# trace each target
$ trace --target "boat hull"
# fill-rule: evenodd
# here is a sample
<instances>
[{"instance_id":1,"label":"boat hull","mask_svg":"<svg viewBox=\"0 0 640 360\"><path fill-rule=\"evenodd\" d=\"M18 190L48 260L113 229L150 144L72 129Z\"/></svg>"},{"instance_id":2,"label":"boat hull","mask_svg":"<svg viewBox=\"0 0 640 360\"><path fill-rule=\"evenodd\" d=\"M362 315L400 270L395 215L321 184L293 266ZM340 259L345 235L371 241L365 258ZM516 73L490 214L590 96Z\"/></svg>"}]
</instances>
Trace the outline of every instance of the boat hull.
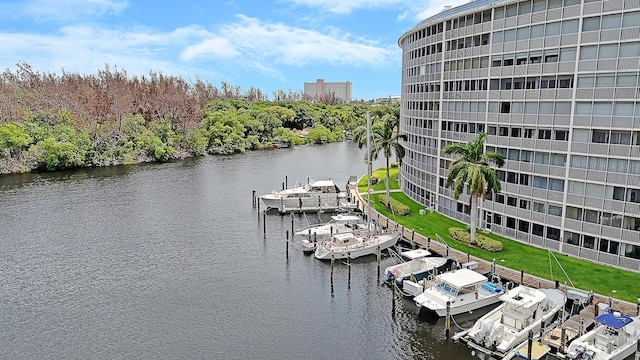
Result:
<instances>
[{"instance_id":1,"label":"boat hull","mask_svg":"<svg viewBox=\"0 0 640 360\"><path fill-rule=\"evenodd\" d=\"M382 234L374 236L369 241L351 246L345 247L330 246L326 243L319 245L315 252L315 257L320 260L343 259L351 258L352 259L368 255L376 254L379 248L380 251L390 248L395 245L400 238L400 234L390 233L388 234Z\"/></svg>"}]
</instances>

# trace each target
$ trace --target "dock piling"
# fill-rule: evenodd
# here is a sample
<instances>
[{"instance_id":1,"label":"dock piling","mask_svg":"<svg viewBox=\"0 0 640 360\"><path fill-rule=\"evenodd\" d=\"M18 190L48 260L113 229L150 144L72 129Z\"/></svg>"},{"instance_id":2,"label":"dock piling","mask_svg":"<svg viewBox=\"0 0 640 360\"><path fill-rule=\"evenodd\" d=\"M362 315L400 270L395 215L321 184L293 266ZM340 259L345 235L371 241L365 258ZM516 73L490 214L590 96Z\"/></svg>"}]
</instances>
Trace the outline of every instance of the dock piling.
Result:
<instances>
[{"instance_id":1,"label":"dock piling","mask_svg":"<svg viewBox=\"0 0 640 360\"><path fill-rule=\"evenodd\" d=\"M528 347L527 354L527 358L528 360L532 360L532 354L533 336L533 332L534 331L530 330L528 335L528 339L527 343Z\"/></svg>"},{"instance_id":2,"label":"dock piling","mask_svg":"<svg viewBox=\"0 0 640 360\"><path fill-rule=\"evenodd\" d=\"M286 259L289 259L289 232L287 229L286 234Z\"/></svg>"},{"instance_id":3,"label":"dock piling","mask_svg":"<svg viewBox=\"0 0 640 360\"><path fill-rule=\"evenodd\" d=\"M256 192L254 189L252 192L252 205L255 206L256 204Z\"/></svg>"},{"instance_id":4,"label":"dock piling","mask_svg":"<svg viewBox=\"0 0 640 360\"><path fill-rule=\"evenodd\" d=\"M447 301L446 306L446 312L445 327L445 331L447 339L449 338L450 332L450 328L451 308L451 302L449 301Z\"/></svg>"},{"instance_id":5,"label":"dock piling","mask_svg":"<svg viewBox=\"0 0 640 360\"><path fill-rule=\"evenodd\" d=\"M381 279L380 278L381 266L381 250L379 245L377 248L377 280Z\"/></svg>"},{"instance_id":6,"label":"dock piling","mask_svg":"<svg viewBox=\"0 0 640 360\"><path fill-rule=\"evenodd\" d=\"M266 238L266 212L263 212L263 234Z\"/></svg>"}]
</instances>

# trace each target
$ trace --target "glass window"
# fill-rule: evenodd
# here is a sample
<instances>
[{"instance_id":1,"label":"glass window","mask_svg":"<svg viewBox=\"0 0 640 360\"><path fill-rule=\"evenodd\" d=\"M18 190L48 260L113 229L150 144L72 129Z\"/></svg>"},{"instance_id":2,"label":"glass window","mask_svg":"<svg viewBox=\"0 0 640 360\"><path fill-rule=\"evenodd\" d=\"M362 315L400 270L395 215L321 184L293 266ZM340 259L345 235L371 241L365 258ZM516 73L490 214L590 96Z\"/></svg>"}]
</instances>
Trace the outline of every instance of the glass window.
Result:
<instances>
[{"instance_id":1,"label":"glass window","mask_svg":"<svg viewBox=\"0 0 640 360\"><path fill-rule=\"evenodd\" d=\"M525 1L527 2L523 2L519 3L518 12L519 16L520 15L526 14L531 12L531 9L532 5L530 1Z\"/></svg>"},{"instance_id":2,"label":"glass window","mask_svg":"<svg viewBox=\"0 0 640 360\"><path fill-rule=\"evenodd\" d=\"M545 29L546 27L545 35L548 36L560 35L560 22L552 22L554 23L550 23L546 24Z\"/></svg>"},{"instance_id":3,"label":"glass window","mask_svg":"<svg viewBox=\"0 0 640 360\"><path fill-rule=\"evenodd\" d=\"M496 31L495 33L494 31L492 42L495 44L502 43L504 40L504 32L502 31Z\"/></svg>"},{"instance_id":4,"label":"glass window","mask_svg":"<svg viewBox=\"0 0 640 360\"><path fill-rule=\"evenodd\" d=\"M533 224L532 231L530 232L534 235L541 236L544 234L544 226L543 226L539 224Z\"/></svg>"},{"instance_id":5,"label":"glass window","mask_svg":"<svg viewBox=\"0 0 640 360\"><path fill-rule=\"evenodd\" d=\"M556 102L554 108L554 112L555 114L564 115L569 115L571 111L571 103L569 102ZM561 139L557 139L555 140L559 140Z\"/></svg>"},{"instance_id":6,"label":"glass window","mask_svg":"<svg viewBox=\"0 0 640 360\"><path fill-rule=\"evenodd\" d=\"M504 31L504 42L508 42L513 41L515 40L515 36L516 34L515 29L510 29L512 30L508 30Z\"/></svg>"},{"instance_id":7,"label":"glass window","mask_svg":"<svg viewBox=\"0 0 640 360\"><path fill-rule=\"evenodd\" d=\"M616 79L616 87L636 87L637 77L636 73L618 73Z\"/></svg>"},{"instance_id":8,"label":"glass window","mask_svg":"<svg viewBox=\"0 0 640 360\"><path fill-rule=\"evenodd\" d=\"M591 115L592 109L592 103L588 102L579 102L577 103L576 104L576 115Z\"/></svg>"},{"instance_id":9,"label":"glass window","mask_svg":"<svg viewBox=\"0 0 640 360\"><path fill-rule=\"evenodd\" d=\"M600 46L598 55L598 59L603 59L616 58L618 53L618 44L604 44Z\"/></svg>"},{"instance_id":10,"label":"glass window","mask_svg":"<svg viewBox=\"0 0 640 360\"><path fill-rule=\"evenodd\" d=\"M522 220L518 220L518 230L522 232L528 233L529 229L529 222Z\"/></svg>"},{"instance_id":11,"label":"glass window","mask_svg":"<svg viewBox=\"0 0 640 360\"><path fill-rule=\"evenodd\" d=\"M548 0L548 9L551 9L558 8L562 7L562 0Z\"/></svg>"},{"instance_id":12,"label":"glass window","mask_svg":"<svg viewBox=\"0 0 640 360\"><path fill-rule=\"evenodd\" d=\"M544 226L539 224L533 223L532 226L532 234L535 235L539 236L543 236L544 230Z\"/></svg>"},{"instance_id":13,"label":"glass window","mask_svg":"<svg viewBox=\"0 0 640 360\"><path fill-rule=\"evenodd\" d=\"M611 112L612 104L607 102L595 102L593 105L593 115L597 115L606 116L611 115Z\"/></svg>"},{"instance_id":14,"label":"glass window","mask_svg":"<svg viewBox=\"0 0 640 360\"><path fill-rule=\"evenodd\" d=\"M614 74L598 74L596 78L596 87L614 87L615 79L615 78Z\"/></svg>"},{"instance_id":15,"label":"glass window","mask_svg":"<svg viewBox=\"0 0 640 360\"><path fill-rule=\"evenodd\" d=\"M634 104L630 102L616 102L614 105L614 115L617 116L633 116Z\"/></svg>"},{"instance_id":16,"label":"glass window","mask_svg":"<svg viewBox=\"0 0 640 360\"><path fill-rule=\"evenodd\" d=\"M520 160L524 162L530 162L531 160L531 156L532 152L528 150L522 150L521 153Z\"/></svg>"},{"instance_id":17,"label":"glass window","mask_svg":"<svg viewBox=\"0 0 640 360\"><path fill-rule=\"evenodd\" d=\"M571 164L570 162L571 167L576 168L586 169L587 165L587 156L579 155L572 155L571 158ZM584 186L582 185L575 185L578 186ZM580 193L584 195L584 192ZM580 183L575 183L578 184L582 184Z\"/></svg>"},{"instance_id":18,"label":"glass window","mask_svg":"<svg viewBox=\"0 0 640 360\"><path fill-rule=\"evenodd\" d=\"M533 10L534 12L538 11L542 11L546 10L546 0L534 0L533 3Z\"/></svg>"},{"instance_id":19,"label":"glass window","mask_svg":"<svg viewBox=\"0 0 640 360\"><path fill-rule=\"evenodd\" d=\"M572 48L565 48L560 50L560 60L561 62L570 61L575 61L576 59L576 54L577 52L575 47L570 47Z\"/></svg>"},{"instance_id":20,"label":"glass window","mask_svg":"<svg viewBox=\"0 0 640 360\"><path fill-rule=\"evenodd\" d=\"M595 83L595 77L592 73L587 75L580 75L578 76L578 80L577 87L580 88L593 88Z\"/></svg>"},{"instance_id":21,"label":"glass window","mask_svg":"<svg viewBox=\"0 0 640 360\"><path fill-rule=\"evenodd\" d=\"M560 206L553 205L549 204L548 209L548 214L556 216L562 216L562 207Z\"/></svg>"},{"instance_id":22,"label":"glass window","mask_svg":"<svg viewBox=\"0 0 640 360\"><path fill-rule=\"evenodd\" d=\"M535 155L534 162L540 164L548 164L549 162L549 154L547 153L536 152Z\"/></svg>"},{"instance_id":23,"label":"glass window","mask_svg":"<svg viewBox=\"0 0 640 360\"><path fill-rule=\"evenodd\" d=\"M584 212L584 221L592 223L599 223L600 218L600 214L599 211L595 210L585 209Z\"/></svg>"},{"instance_id":24,"label":"glass window","mask_svg":"<svg viewBox=\"0 0 640 360\"><path fill-rule=\"evenodd\" d=\"M562 23L562 34L568 34L577 33L578 31L579 23L580 22L576 19L572 20L564 21Z\"/></svg>"},{"instance_id":25,"label":"glass window","mask_svg":"<svg viewBox=\"0 0 640 360\"><path fill-rule=\"evenodd\" d=\"M500 7L495 9L495 14L494 12L495 19L503 19L505 16L505 9L504 7Z\"/></svg>"},{"instance_id":26,"label":"glass window","mask_svg":"<svg viewBox=\"0 0 640 360\"><path fill-rule=\"evenodd\" d=\"M523 27L517 29L516 40L525 40L529 38L529 27Z\"/></svg>"},{"instance_id":27,"label":"glass window","mask_svg":"<svg viewBox=\"0 0 640 360\"><path fill-rule=\"evenodd\" d=\"M590 46L585 46L581 48L580 56L580 60L592 60L597 58L597 45L594 45Z\"/></svg>"},{"instance_id":28,"label":"glass window","mask_svg":"<svg viewBox=\"0 0 640 360\"><path fill-rule=\"evenodd\" d=\"M558 191L562 192L563 190L564 192L564 181L560 179L555 179L551 178L553 179L549 179L549 190Z\"/></svg>"},{"instance_id":29,"label":"glass window","mask_svg":"<svg viewBox=\"0 0 640 360\"><path fill-rule=\"evenodd\" d=\"M640 11L634 11L636 12L632 12L624 13L624 14L622 22L622 27L638 27L640 23Z\"/></svg>"},{"instance_id":30,"label":"glass window","mask_svg":"<svg viewBox=\"0 0 640 360\"><path fill-rule=\"evenodd\" d=\"M530 33L530 37L532 38L536 38L543 37L544 35L544 25L542 24L538 24L540 25L535 25L531 27Z\"/></svg>"},{"instance_id":31,"label":"glass window","mask_svg":"<svg viewBox=\"0 0 640 360\"><path fill-rule=\"evenodd\" d=\"M620 57L636 57L640 56L640 42L632 42L630 43L622 43L620 46Z\"/></svg>"},{"instance_id":32,"label":"glass window","mask_svg":"<svg viewBox=\"0 0 640 360\"><path fill-rule=\"evenodd\" d=\"M548 185L548 179L545 177L537 176L533 176L533 186L534 188L547 189Z\"/></svg>"},{"instance_id":33,"label":"glass window","mask_svg":"<svg viewBox=\"0 0 640 360\"><path fill-rule=\"evenodd\" d=\"M517 4L513 4L506 7L506 17L509 17L517 15Z\"/></svg>"},{"instance_id":34,"label":"glass window","mask_svg":"<svg viewBox=\"0 0 640 360\"><path fill-rule=\"evenodd\" d=\"M583 240L583 247L585 248L594 249L595 247L595 238L592 236L588 235L584 235Z\"/></svg>"},{"instance_id":35,"label":"glass window","mask_svg":"<svg viewBox=\"0 0 640 360\"><path fill-rule=\"evenodd\" d=\"M583 20L583 30L584 32L589 31L595 31L600 29L600 18L601 17L597 16L596 17L592 17L586 18Z\"/></svg>"},{"instance_id":36,"label":"glass window","mask_svg":"<svg viewBox=\"0 0 640 360\"><path fill-rule=\"evenodd\" d=\"M602 18L601 30L612 29L616 29L620 28L621 22L621 14L612 14L610 15L604 15Z\"/></svg>"},{"instance_id":37,"label":"glass window","mask_svg":"<svg viewBox=\"0 0 640 360\"><path fill-rule=\"evenodd\" d=\"M553 240L559 240L560 234L560 230L556 228L551 227L547 227L547 238Z\"/></svg>"},{"instance_id":38,"label":"glass window","mask_svg":"<svg viewBox=\"0 0 640 360\"><path fill-rule=\"evenodd\" d=\"M551 154L551 162L550 160L551 165L558 166L564 166L566 163L566 155L564 154Z\"/></svg>"},{"instance_id":39,"label":"glass window","mask_svg":"<svg viewBox=\"0 0 640 360\"><path fill-rule=\"evenodd\" d=\"M546 212L545 208L545 204L543 203L538 202L534 202L533 205L533 211L537 212L544 213Z\"/></svg>"}]
</instances>

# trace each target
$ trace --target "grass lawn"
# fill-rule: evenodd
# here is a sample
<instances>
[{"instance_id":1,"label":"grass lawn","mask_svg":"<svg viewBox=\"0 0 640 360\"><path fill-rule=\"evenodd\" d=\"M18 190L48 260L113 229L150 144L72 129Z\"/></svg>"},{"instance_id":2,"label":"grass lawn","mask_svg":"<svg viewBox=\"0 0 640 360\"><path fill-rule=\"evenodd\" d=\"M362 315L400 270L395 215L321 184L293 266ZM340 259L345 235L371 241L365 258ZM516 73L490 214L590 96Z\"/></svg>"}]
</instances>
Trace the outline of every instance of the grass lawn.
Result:
<instances>
[{"instance_id":1,"label":"grass lawn","mask_svg":"<svg viewBox=\"0 0 640 360\"><path fill-rule=\"evenodd\" d=\"M408 229L413 229L415 232L434 239L436 233L443 237L451 247L488 261L495 258L497 264L530 274L554 281L570 284L560 267L547 250L524 244L492 233L477 232L503 242L503 251L496 253L492 253L455 241L448 236L448 228L453 227L466 228L467 225L435 212L431 213L427 211L425 215L420 215L419 210L425 208L401 192L392 192L390 196L411 208L411 214L407 216L396 216L389 211L380 203L375 201L375 209L382 214ZM635 303L640 296L640 274L596 264L553 252L573 283L575 287L586 290L592 290L599 294ZM380 178L380 183L372 187L374 191L385 191L385 169L376 169L371 176ZM398 185L394 178L398 173L398 168L391 168L390 174L391 184L390 189L399 189ZM367 184L367 178L365 174L358 184L358 191L366 194ZM372 200L377 199L372 196Z\"/></svg>"}]
</instances>

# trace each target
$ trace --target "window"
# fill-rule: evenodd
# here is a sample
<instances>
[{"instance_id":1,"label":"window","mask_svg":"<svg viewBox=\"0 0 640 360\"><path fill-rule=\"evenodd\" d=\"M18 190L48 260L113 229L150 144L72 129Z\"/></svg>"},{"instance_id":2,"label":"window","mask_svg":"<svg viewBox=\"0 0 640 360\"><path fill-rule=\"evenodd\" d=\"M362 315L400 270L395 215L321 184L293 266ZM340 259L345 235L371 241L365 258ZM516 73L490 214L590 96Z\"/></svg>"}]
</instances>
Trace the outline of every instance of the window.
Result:
<instances>
[{"instance_id":1,"label":"window","mask_svg":"<svg viewBox=\"0 0 640 360\"><path fill-rule=\"evenodd\" d=\"M547 153L536 152L534 162L540 164L549 164L549 154Z\"/></svg>"},{"instance_id":2,"label":"window","mask_svg":"<svg viewBox=\"0 0 640 360\"><path fill-rule=\"evenodd\" d=\"M542 237L544 233L544 226L539 224L534 223L532 226L532 234L535 235Z\"/></svg>"},{"instance_id":3,"label":"window","mask_svg":"<svg viewBox=\"0 0 640 360\"><path fill-rule=\"evenodd\" d=\"M528 150L522 150L521 153L520 160L523 162L531 162L532 152Z\"/></svg>"},{"instance_id":4,"label":"window","mask_svg":"<svg viewBox=\"0 0 640 360\"><path fill-rule=\"evenodd\" d=\"M545 204L543 203L538 202L534 202L533 205L533 211L543 213L547 212L545 210Z\"/></svg>"},{"instance_id":5,"label":"window","mask_svg":"<svg viewBox=\"0 0 640 360\"><path fill-rule=\"evenodd\" d=\"M521 199L519 203L519 207L522 209L529 209L529 204L531 203L527 200Z\"/></svg>"},{"instance_id":6,"label":"window","mask_svg":"<svg viewBox=\"0 0 640 360\"><path fill-rule=\"evenodd\" d=\"M549 129L539 129L538 132L538 139L551 139L551 130Z\"/></svg>"},{"instance_id":7,"label":"window","mask_svg":"<svg viewBox=\"0 0 640 360\"><path fill-rule=\"evenodd\" d=\"M501 215L499 214L494 214L493 217L493 222L498 225L501 225Z\"/></svg>"},{"instance_id":8,"label":"window","mask_svg":"<svg viewBox=\"0 0 640 360\"><path fill-rule=\"evenodd\" d=\"M568 130L555 130L555 140L566 141L568 140Z\"/></svg>"},{"instance_id":9,"label":"window","mask_svg":"<svg viewBox=\"0 0 640 360\"><path fill-rule=\"evenodd\" d=\"M515 229L515 225L516 223L515 219L511 217L507 217L506 225L508 228Z\"/></svg>"},{"instance_id":10,"label":"window","mask_svg":"<svg viewBox=\"0 0 640 360\"><path fill-rule=\"evenodd\" d=\"M585 221L598 224L600 220L600 215L599 211L595 210L585 209L584 212L584 221Z\"/></svg>"},{"instance_id":11,"label":"window","mask_svg":"<svg viewBox=\"0 0 640 360\"><path fill-rule=\"evenodd\" d=\"M549 180L549 190L556 191L560 191L560 192L564 191L564 180L558 179L553 179L553 178Z\"/></svg>"},{"instance_id":12,"label":"window","mask_svg":"<svg viewBox=\"0 0 640 360\"><path fill-rule=\"evenodd\" d=\"M560 230L556 228L551 227L547 227L547 238L549 239L558 241L560 236Z\"/></svg>"},{"instance_id":13,"label":"window","mask_svg":"<svg viewBox=\"0 0 640 360\"><path fill-rule=\"evenodd\" d=\"M583 30L584 32L589 31L595 31L600 29L600 18L601 17L598 16L594 17L584 18L583 23Z\"/></svg>"},{"instance_id":14,"label":"window","mask_svg":"<svg viewBox=\"0 0 640 360\"><path fill-rule=\"evenodd\" d=\"M527 174L520 174L519 183L522 185L529 185L529 175Z\"/></svg>"},{"instance_id":15,"label":"window","mask_svg":"<svg viewBox=\"0 0 640 360\"><path fill-rule=\"evenodd\" d=\"M517 184L517 174L513 172L508 172L506 181L509 183Z\"/></svg>"},{"instance_id":16,"label":"window","mask_svg":"<svg viewBox=\"0 0 640 360\"><path fill-rule=\"evenodd\" d=\"M553 205L549 204L548 209L548 214L551 215L558 216L562 216L562 207L560 206Z\"/></svg>"},{"instance_id":17,"label":"window","mask_svg":"<svg viewBox=\"0 0 640 360\"><path fill-rule=\"evenodd\" d=\"M517 206L517 198L509 196L507 198L507 205L515 207Z\"/></svg>"},{"instance_id":18,"label":"window","mask_svg":"<svg viewBox=\"0 0 640 360\"><path fill-rule=\"evenodd\" d=\"M593 236L585 235L584 234L583 241L583 247L585 248L594 249L595 247L595 239Z\"/></svg>"},{"instance_id":19,"label":"window","mask_svg":"<svg viewBox=\"0 0 640 360\"><path fill-rule=\"evenodd\" d=\"M529 231L529 222L523 220L519 220L518 223L518 230L522 232L528 233Z\"/></svg>"},{"instance_id":20,"label":"window","mask_svg":"<svg viewBox=\"0 0 640 360\"><path fill-rule=\"evenodd\" d=\"M537 176L533 176L533 186L534 188L547 189L547 187L548 179L545 177Z\"/></svg>"},{"instance_id":21,"label":"window","mask_svg":"<svg viewBox=\"0 0 640 360\"><path fill-rule=\"evenodd\" d=\"M501 113L510 113L510 103L508 102L502 102L501 105Z\"/></svg>"}]
</instances>

